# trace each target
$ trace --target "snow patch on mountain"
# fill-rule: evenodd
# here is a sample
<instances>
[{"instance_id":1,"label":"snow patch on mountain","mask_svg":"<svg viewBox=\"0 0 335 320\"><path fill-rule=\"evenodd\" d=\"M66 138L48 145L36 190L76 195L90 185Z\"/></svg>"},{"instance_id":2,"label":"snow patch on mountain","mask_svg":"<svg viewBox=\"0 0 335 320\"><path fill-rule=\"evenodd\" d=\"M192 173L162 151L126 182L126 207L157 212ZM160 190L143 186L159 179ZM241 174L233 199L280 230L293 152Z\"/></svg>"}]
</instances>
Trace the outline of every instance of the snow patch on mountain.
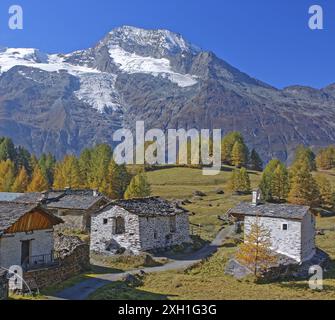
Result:
<instances>
[{"instance_id":1,"label":"snow patch on mountain","mask_svg":"<svg viewBox=\"0 0 335 320\"><path fill-rule=\"evenodd\" d=\"M79 100L87 103L97 110L102 113L105 112L105 109L111 109L114 111L118 111L122 109L120 102L120 98L115 88L116 75L104 73L99 74L84 74L80 75L80 89L74 93Z\"/></svg>"},{"instance_id":2,"label":"snow patch on mountain","mask_svg":"<svg viewBox=\"0 0 335 320\"><path fill-rule=\"evenodd\" d=\"M141 73L146 74L150 74L154 76L158 76L160 75L167 78L181 87L188 87L197 84L196 77L188 74L180 74L173 71L170 64L169 60L165 58L158 59L150 57L145 57L137 55L133 53L128 52L121 48L117 46L113 46L109 48L109 53L111 57L121 70L122 71L129 74Z\"/></svg>"}]
</instances>

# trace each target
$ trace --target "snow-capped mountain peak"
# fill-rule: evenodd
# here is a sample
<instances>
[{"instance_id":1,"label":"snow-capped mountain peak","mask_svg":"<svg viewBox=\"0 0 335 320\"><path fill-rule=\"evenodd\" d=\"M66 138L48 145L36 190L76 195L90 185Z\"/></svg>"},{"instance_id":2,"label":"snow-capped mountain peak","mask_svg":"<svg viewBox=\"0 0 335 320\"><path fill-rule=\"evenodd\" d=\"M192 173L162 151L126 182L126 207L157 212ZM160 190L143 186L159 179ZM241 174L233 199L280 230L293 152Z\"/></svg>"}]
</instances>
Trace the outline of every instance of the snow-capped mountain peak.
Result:
<instances>
[{"instance_id":1,"label":"snow-capped mountain peak","mask_svg":"<svg viewBox=\"0 0 335 320\"><path fill-rule=\"evenodd\" d=\"M101 43L108 46L119 46L126 50L131 49L134 51L143 50L144 47L147 52L159 57L173 54L177 54L185 52L192 54L196 54L201 51L201 49L185 40L181 35L170 31L161 29L157 30L149 30L128 26L113 29Z\"/></svg>"}]
</instances>

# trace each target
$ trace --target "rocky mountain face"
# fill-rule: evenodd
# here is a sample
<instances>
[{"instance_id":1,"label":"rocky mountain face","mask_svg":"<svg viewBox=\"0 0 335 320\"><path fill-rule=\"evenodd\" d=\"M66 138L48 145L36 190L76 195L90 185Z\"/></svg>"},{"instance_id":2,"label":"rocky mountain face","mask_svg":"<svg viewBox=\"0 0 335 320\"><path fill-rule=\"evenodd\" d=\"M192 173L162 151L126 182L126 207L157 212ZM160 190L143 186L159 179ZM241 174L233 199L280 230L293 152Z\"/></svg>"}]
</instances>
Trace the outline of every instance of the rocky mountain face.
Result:
<instances>
[{"instance_id":1,"label":"rocky mountain face","mask_svg":"<svg viewBox=\"0 0 335 320\"><path fill-rule=\"evenodd\" d=\"M0 54L0 135L8 136L34 153L51 152L60 158L67 153L78 153L85 147L102 142L112 143L112 132L121 127L133 128L136 120L144 120L147 129L157 128L166 129L173 128L222 129L224 134L235 129L243 133L250 148L255 147L265 160L276 157L289 162L297 145L304 144L316 149L335 142L335 84L321 90L300 86L294 86L279 90L246 75L219 58L213 53L204 51L188 42L180 35L164 30L145 30L132 27L122 27L112 31L93 48L68 54L46 55L35 49L1 49Z\"/></svg>"}]
</instances>

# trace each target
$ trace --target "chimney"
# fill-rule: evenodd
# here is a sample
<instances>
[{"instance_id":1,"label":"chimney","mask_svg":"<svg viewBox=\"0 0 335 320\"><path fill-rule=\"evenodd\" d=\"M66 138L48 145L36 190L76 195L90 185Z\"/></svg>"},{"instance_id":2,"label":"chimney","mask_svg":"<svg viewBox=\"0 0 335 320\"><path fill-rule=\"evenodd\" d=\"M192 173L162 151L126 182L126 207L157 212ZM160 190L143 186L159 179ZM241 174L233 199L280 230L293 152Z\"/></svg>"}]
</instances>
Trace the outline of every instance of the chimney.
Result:
<instances>
[{"instance_id":1,"label":"chimney","mask_svg":"<svg viewBox=\"0 0 335 320\"><path fill-rule=\"evenodd\" d=\"M252 203L254 206L258 206L261 202L261 192L258 188L258 190L253 191L252 196Z\"/></svg>"},{"instance_id":2,"label":"chimney","mask_svg":"<svg viewBox=\"0 0 335 320\"><path fill-rule=\"evenodd\" d=\"M99 194L98 190L93 190L93 197L98 197L99 195Z\"/></svg>"}]
</instances>

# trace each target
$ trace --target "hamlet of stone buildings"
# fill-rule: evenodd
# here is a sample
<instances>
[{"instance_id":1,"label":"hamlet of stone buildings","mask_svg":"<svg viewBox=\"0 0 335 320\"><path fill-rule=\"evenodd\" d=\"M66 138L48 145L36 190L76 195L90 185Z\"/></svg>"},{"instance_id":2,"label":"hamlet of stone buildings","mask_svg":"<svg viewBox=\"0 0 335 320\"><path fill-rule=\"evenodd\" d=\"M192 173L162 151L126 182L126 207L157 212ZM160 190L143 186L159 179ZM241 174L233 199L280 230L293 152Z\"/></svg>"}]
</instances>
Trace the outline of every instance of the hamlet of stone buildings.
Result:
<instances>
[{"instance_id":1,"label":"hamlet of stone buildings","mask_svg":"<svg viewBox=\"0 0 335 320\"><path fill-rule=\"evenodd\" d=\"M176 246L191 244L189 217L190 213L179 204L156 197L137 199L112 201L105 196L93 190L52 190L41 193L0 193L0 299L6 299L9 290L24 292L28 286L29 290L40 289L62 282L87 270L90 263L90 254L106 256L121 255L136 255L144 252L151 253L170 250ZM318 253L315 243L315 218L309 207L278 204L266 204L260 202L260 196L256 191L253 195L253 201L249 203L245 202L230 210L228 216L237 224L243 224L245 235L249 232L251 226L258 218L271 232L271 241L273 253L285 258L283 264L299 265L313 260ZM85 232L90 235L90 243L83 242L79 238L64 235L64 230ZM18 272L21 272L24 283L15 281ZM231 263L231 271L235 268L237 264Z\"/></svg>"}]
</instances>

